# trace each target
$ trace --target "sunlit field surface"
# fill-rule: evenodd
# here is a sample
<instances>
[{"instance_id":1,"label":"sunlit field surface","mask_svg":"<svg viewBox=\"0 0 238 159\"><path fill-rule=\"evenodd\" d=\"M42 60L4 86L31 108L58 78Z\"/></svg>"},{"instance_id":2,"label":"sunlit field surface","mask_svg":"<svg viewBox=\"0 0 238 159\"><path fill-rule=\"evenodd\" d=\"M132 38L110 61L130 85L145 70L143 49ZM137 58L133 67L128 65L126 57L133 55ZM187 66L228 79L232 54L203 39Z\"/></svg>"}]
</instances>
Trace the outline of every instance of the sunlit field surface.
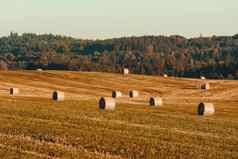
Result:
<instances>
[{"instance_id":1,"label":"sunlit field surface","mask_svg":"<svg viewBox=\"0 0 238 159\"><path fill-rule=\"evenodd\" d=\"M209 80L212 89L205 91L198 88L203 81L199 79L174 78L174 77L165 78L157 76L128 75L100 73L45 71L41 72L35 71L22 71L10 72L0 72L0 159L46 159L51 158L55 159L102 158L119 158L147 158L152 159L164 158L175 159L179 158L184 159L196 159L206 158L210 159L219 158L238 158L238 81ZM112 90L119 90L123 92L123 97L116 100L117 103L115 111L103 111L98 109L98 101L101 96L111 96ZM197 116L197 105L201 102L210 102L214 104L216 109L215 115L207 117ZM148 102L150 96L158 96L163 97L164 105L160 107L150 107ZM51 100L51 95L54 90L59 90L65 92L65 101L57 102ZM140 96L131 100L128 96L128 90L133 89L140 91ZM20 89L20 93L15 96L9 96L9 87L16 87Z\"/></svg>"}]
</instances>

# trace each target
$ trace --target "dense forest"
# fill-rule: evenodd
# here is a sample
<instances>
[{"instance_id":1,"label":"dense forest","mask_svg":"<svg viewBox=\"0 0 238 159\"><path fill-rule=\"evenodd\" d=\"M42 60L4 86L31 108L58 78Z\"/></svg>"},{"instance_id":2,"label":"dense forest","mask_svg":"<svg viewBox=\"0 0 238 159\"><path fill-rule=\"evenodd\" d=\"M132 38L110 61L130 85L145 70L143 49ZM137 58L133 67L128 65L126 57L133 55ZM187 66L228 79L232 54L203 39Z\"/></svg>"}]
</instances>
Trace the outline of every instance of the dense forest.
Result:
<instances>
[{"instance_id":1,"label":"dense forest","mask_svg":"<svg viewBox=\"0 0 238 159\"><path fill-rule=\"evenodd\" d=\"M120 72L125 67L129 68L131 72L141 74L159 75L165 73L173 76L196 77L203 75L210 78L219 78L238 79L238 34L231 36L224 36L202 37L188 39L179 35L171 36L151 36L135 37L121 38L102 40L85 40L49 34L41 35L27 33L20 35L16 33L12 33L7 37L0 37L0 70L32 69L42 68L43 69L93 71Z\"/></svg>"}]
</instances>

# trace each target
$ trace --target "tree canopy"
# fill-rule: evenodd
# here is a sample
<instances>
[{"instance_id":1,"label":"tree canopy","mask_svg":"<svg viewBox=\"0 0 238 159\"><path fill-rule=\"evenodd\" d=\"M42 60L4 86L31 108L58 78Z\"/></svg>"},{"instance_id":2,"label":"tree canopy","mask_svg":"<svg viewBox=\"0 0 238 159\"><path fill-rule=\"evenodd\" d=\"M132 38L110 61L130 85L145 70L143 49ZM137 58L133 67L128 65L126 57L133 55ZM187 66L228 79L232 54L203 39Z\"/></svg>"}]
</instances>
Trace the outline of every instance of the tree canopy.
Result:
<instances>
[{"instance_id":1,"label":"tree canopy","mask_svg":"<svg viewBox=\"0 0 238 159\"><path fill-rule=\"evenodd\" d=\"M30 33L26 33L19 35L16 33L12 33L7 37L0 37L0 69L32 69L41 68L45 69L68 70L95 71L117 72L121 71L124 67L128 67L131 72L139 74L149 74L154 75L166 73L174 76L197 77L203 75L212 78L238 78L238 34L231 36L219 36L194 38L188 39L179 35L169 36L151 36L119 38L103 40L85 40L68 37L49 34L39 35Z\"/></svg>"}]
</instances>

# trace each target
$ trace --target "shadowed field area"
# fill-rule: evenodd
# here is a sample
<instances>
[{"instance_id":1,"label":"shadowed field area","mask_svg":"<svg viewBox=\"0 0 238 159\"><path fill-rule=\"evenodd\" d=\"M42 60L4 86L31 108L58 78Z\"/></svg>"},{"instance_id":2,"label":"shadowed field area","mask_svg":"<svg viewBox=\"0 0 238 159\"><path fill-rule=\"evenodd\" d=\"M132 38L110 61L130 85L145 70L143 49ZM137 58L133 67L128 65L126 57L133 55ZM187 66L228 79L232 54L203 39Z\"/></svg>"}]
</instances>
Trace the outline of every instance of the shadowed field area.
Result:
<instances>
[{"instance_id":1,"label":"shadowed field area","mask_svg":"<svg viewBox=\"0 0 238 159\"><path fill-rule=\"evenodd\" d=\"M8 71L6 72L0 72L0 156L4 159L22 158L43 159L53 158L58 159L97 158L175 158L187 159L196 158L238 158L238 98L238 82L234 81L208 80L211 85L211 90L205 91L198 88L202 81L197 79L173 78L174 77L165 78L154 76L131 75L125 76L117 74L75 72L47 71L40 72L34 71ZM122 91L124 96L117 100L116 111L99 111L97 102L100 96L111 96L111 92L116 89ZM200 117L196 115L197 111L197 106L201 101L212 102L216 108L216 112L214 116L206 117ZM148 101L150 96L161 96L165 104L161 107L153 108L148 106ZM56 89L65 92L65 101L61 102L55 102L51 100L51 93ZM134 89L140 91L140 97L133 99L129 99L127 94L129 89ZM9 87L16 87L20 89L20 94L13 96L9 95Z\"/></svg>"}]
</instances>

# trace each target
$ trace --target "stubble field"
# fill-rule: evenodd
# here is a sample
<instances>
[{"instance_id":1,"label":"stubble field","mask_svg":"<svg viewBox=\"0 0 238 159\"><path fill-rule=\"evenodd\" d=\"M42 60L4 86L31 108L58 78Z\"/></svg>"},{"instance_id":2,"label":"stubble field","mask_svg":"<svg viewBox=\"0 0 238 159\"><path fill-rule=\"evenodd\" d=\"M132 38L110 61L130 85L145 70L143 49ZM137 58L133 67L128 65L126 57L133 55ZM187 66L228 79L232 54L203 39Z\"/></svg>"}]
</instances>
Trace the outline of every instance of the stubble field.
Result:
<instances>
[{"instance_id":1,"label":"stubble field","mask_svg":"<svg viewBox=\"0 0 238 159\"><path fill-rule=\"evenodd\" d=\"M202 81L198 79L172 78L174 77L165 78L156 76L130 75L126 76L118 74L100 73L49 71L38 72L36 71L7 71L5 72L0 72L0 159L46 159L50 158L54 159L103 158L113 159L134 158L147 158L152 159L164 158L177 159L206 158L210 159L219 158L238 158L238 98L238 81L210 80L211 90L203 91L198 88ZM116 111L102 111L98 109L98 99L102 96L111 96L112 90L119 90L123 92L123 97L117 100ZM200 102L211 102L216 106L216 111L215 115L207 117L197 116L197 106ZM165 105L155 108L148 106L148 100L150 96L162 96ZM51 93L56 89L65 92L65 101L57 102L51 100ZM127 94L129 89L134 89L140 91L140 96L130 100ZM20 94L13 96L9 95L9 87L16 87L20 89Z\"/></svg>"}]
</instances>

